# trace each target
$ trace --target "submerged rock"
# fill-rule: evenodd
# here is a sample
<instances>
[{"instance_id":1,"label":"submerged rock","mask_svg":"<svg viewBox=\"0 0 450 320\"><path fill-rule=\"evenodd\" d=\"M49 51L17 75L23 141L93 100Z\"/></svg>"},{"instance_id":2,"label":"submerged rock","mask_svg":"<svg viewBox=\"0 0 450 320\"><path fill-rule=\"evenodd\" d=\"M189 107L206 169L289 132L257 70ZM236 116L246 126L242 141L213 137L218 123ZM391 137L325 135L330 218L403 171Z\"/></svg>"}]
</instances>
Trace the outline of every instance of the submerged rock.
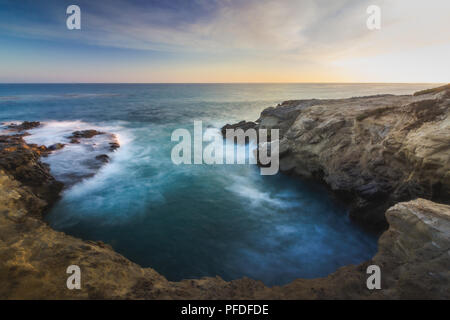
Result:
<instances>
[{"instance_id":1,"label":"submerged rock","mask_svg":"<svg viewBox=\"0 0 450 320\"><path fill-rule=\"evenodd\" d=\"M71 136L67 137L71 140L71 143L78 144L80 143L80 139L83 138L88 139L93 137L97 135L101 135L106 133L102 132L92 129L89 130L75 131L74 131Z\"/></svg>"},{"instance_id":2,"label":"submerged rock","mask_svg":"<svg viewBox=\"0 0 450 320\"><path fill-rule=\"evenodd\" d=\"M105 164L110 162L109 153L114 151L120 147L119 143L115 134L89 129L91 130L75 131L66 139L71 139L70 142L75 144L79 144L81 145L73 149L68 149L67 152L73 152L74 160L77 164L74 168L74 170L62 170L54 173L55 177L64 182L65 185L69 187L79 182L84 179L94 176L99 169Z\"/></svg>"},{"instance_id":3,"label":"submerged rock","mask_svg":"<svg viewBox=\"0 0 450 320\"><path fill-rule=\"evenodd\" d=\"M105 154L102 154L95 157L95 158L100 161L104 163L108 163L110 160L109 156Z\"/></svg>"},{"instance_id":4,"label":"submerged rock","mask_svg":"<svg viewBox=\"0 0 450 320\"><path fill-rule=\"evenodd\" d=\"M120 144L116 141L112 142L109 143L110 149L110 151L114 151L119 148L120 148Z\"/></svg>"},{"instance_id":5,"label":"submerged rock","mask_svg":"<svg viewBox=\"0 0 450 320\"><path fill-rule=\"evenodd\" d=\"M89 139L95 137L93 136L102 135L108 135L110 142L108 142L108 151L114 151L119 148L120 148L120 145L115 135L110 133L102 132L95 130L91 129L89 130L77 131L73 132L71 136L69 136L70 142L74 144L78 144L80 143L80 139Z\"/></svg>"},{"instance_id":6,"label":"submerged rock","mask_svg":"<svg viewBox=\"0 0 450 320\"><path fill-rule=\"evenodd\" d=\"M54 151L59 150L63 148L64 148L65 144L59 143L55 143L57 144L54 144L48 147L47 149L51 151Z\"/></svg>"},{"instance_id":7,"label":"submerged rock","mask_svg":"<svg viewBox=\"0 0 450 320\"><path fill-rule=\"evenodd\" d=\"M111 133L103 132L92 129L88 130L75 131L70 134L71 135L61 139L71 139L71 142L79 144L81 139L86 139L81 146L74 149L69 148L63 152L53 154L63 161L67 162L67 153L74 152L70 155L73 170L68 169L52 172L58 180L64 183L65 187L69 187L82 180L91 177L105 164L110 160L106 153L114 151L120 146L115 135ZM7 141L11 144L11 148L17 148L21 145L33 147L38 157L39 156L47 157L56 151L64 149L68 144L62 143L56 143L49 146L39 146L31 144L26 144L23 138L30 135L28 132L22 131L11 135L15 131L9 129L3 132L10 136L1 136L3 140ZM36 126L47 125L37 122L25 122L21 124L14 124L14 128L35 128ZM100 135L104 136L99 139L92 139ZM51 161L47 159L46 162ZM47 166L47 164L42 165Z\"/></svg>"}]
</instances>

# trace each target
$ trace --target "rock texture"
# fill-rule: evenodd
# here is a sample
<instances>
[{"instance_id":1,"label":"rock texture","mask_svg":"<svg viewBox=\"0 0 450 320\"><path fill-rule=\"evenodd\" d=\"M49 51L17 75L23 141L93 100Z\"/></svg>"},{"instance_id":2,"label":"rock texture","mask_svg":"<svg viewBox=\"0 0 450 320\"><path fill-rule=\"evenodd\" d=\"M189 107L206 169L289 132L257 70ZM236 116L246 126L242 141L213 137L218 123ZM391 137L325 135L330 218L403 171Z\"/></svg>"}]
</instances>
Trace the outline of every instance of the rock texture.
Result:
<instances>
[{"instance_id":1,"label":"rock texture","mask_svg":"<svg viewBox=\"0 0 450 320\"><path fill-rule=\"evenodd\" d=\"M254 128L258 125L254 122L241 121L241 122L234 124L228 124L223 127L222 127L221 131L222 135L226 136L226 130L229 129L234 129L232 130L239 129L246 130Z\"/></svg>"},{"instance_id":2,"label":"rock texture","mask_svg":"<svg viewBox=\"0 0 450 320\"><path fill-rule=\"evenodd\" d=\"M23 123L17 124L13 123L8 125L8 129L19 132L28 130L36 128L40 126L42 124L38 121L34 121L28 122L30 121L24 121Z\"/></svg>"},{"instance_id":3,"label":"rock texture","mask_svg":"<svg viewBox=\"0 0 450 320\"><path fill-rule=\"evenodd\" d=\"M269 297L273 295L283 299L450 299L450 293L450 206L439 204L423 199L417 199L412 201L399 203L387 210L386 215L390 227L381 237L379 241L379 250L373 259L358 266L347 266L340 269L326 278L305 280L299 279L284 287L273 288L271 292L264 292L263 298ZM366 270L369 265L378 265L381 270L381 290L368 290L366 285L367 277Z\"/></svg>"},{"instance_id":4,"label":"rock texture","mask_svg":"<svg viewBox=\"0 0 450 320\"><path fill-rule=\"evenodd\" d=\"M78 144L80 143L80 139L89 139L97 135L102 135L106 133L102 132L96 130L90 129L91 130L74 131L68 138L68 140L69 138L71 143Z\"/></svg>"},{"instance_id":5,"label":"rock texture","mask_svg":"<svg viewBox=\"0 0 450 320\"><path fill-rule=\"evenodd\" d=\"M396 204L385 212L389 228L379 239L379 251L373 259L357 266L346 266L325 278L296 280L286 286L269 288L259 281L244 279L227 282L217 277L170 282L151 268L142 268L114 251L111 247L100 242L84 241L51 229L42 219L42 214L55 201L62 186L49 174L49 168L40 162L39 157L47 152L45 147L25 144L21 135L0 136L0 284L0 299L7 299L412 299L450 299L450 206L421 199ZM449 149L448 90L417 96L382 96L336 100L307 100L286 102L276 108L265 110L257 123L257 127L280 128L286 156L282 159L284 170L321 178L336 190L351 194L358 208L378 207L376 211L359 212L365 219L377 221L380 207L397 200L424 195L429 198L448 200L448 169ZM74 264L81 266L82 290L68 290L66 268ZM368 290L366 268L373 263L381 268L382 290Z\"/></svg>"},{"instance_id":6,"label":"rock texture","mask_svg":"<svg viewBox=\"0 0 450 320\"><path fill-rule=\"evenodd\" d=\"M23 135L17 134L16 135L0 136L0 170L9 176L11 181L15 181L24 186L23 190L18 194L29 194L28 200L23 203L26 207L28 212L36 216L41 216L43 210L59 198L59 194L63 187L62 183L56 181L50 173L48 166L39 160L40 156L47 155L50 151L44 146L30 145L25 143L23 139Z\"/></svg>"},{"instance_id":7,"label":"rock texture","mask_svg":"<svg viewBox=\"0 0 450 320\"><path fill-rule=\"evenodd\" d=\"M412 298L449 299L450 231L450 207L423 200L401 203L386 211L391 228L380 238L379 251L373 260L357 266L345 266L324 279L299 279L286 286L269 288L259 281L244 279L227 282L219 278L208 278L170 282L151 268L142 268L114 251L111 247L100 242L84 241L54 230L44 223L36 211L45 208L48 203L38 197L25 185L16 180L4 170L0 170L0 284L0 299L7 299L381 299L388 298L403 299ZM382 290L369 291L366 286L366 267L371 264L380 265L382 273ZM74 264L80 266L82 273L82 290L68 290L66 286L66 268Z\"/></svg>"},{"instance_id":8,"label":"rock texture","mask_svg":"<svg viewBox=\"0 0 450 320\"><path fill-rule=\"evenodd\" d=\"M417 93L409 96L383 95L332 100L305 100L287 101L274 108L264 109L254 128L280 129L280 150L284 150L280 157L280 170L297 174L303 177L321 179L338 194L351 202L350 216L376 229L381 229L385 226L384 211L399 201L406 201L420 197L446 203L450 201L450 85Z\"/></svg>"},{"instance_id":9,"label":"rock texture","mask_svg":"<svg viewBox=\"0 0 450 320\"><path fill-rule=\"evenodd\" d=\"M372 261L381 267L385 274L383 283L386 290L380 292L383 296L404 299L419 299L423 297L438 299L450 299L450 206L439 204L420 199L409 202L396 204L387 211L386 216L390 226L389 230L382 235L379 241L379 251Z\"/></svg>"}]
</instances>

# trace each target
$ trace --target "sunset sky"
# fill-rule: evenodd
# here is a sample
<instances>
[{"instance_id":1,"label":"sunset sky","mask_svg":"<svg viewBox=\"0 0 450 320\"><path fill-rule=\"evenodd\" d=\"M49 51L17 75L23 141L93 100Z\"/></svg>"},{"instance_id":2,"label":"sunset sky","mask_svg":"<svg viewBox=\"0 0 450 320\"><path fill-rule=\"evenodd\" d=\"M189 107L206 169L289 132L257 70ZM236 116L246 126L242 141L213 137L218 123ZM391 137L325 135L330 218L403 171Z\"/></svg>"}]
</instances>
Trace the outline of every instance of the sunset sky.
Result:
<instances>
[{"instance_id":1,"label":"sunset sky","mask_svg":"<svg viewBox=\"0 0 450 320\"><path fill-rule=\"evenodd\" d=\"M143 0L137 1L112 0L104 1L66 0L50 1L0 0L0 82L426 82L441 83L450 81L450 0L277 0L273 1L257 0ZM68 30L66 26L66 7L76 3L81 9L81 30ZM369 5L378 5L381 9L381 29L370 31L366 25L367 16L366 10Z\"/></svg>"}]
</instances>

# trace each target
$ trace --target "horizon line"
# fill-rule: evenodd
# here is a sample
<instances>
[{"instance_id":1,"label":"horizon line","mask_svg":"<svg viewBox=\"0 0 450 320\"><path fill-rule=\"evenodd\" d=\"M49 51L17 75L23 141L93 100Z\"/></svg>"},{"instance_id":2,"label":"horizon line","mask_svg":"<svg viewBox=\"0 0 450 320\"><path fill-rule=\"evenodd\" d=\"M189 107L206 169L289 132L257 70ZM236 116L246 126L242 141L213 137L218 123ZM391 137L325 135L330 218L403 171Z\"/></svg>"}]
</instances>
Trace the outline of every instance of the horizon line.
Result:
<instances>
[{"instance_id":1,"label":"horizon line","mask_svg":"<svg viewBox=\"0 0 450 320\"><path fill-rule=\"evenodd\" d=\"M143 84L141 85L150 84L446 84L450 82L0 82L0 85L29 84L93 84Z\"/></svg>"}]
</instances>

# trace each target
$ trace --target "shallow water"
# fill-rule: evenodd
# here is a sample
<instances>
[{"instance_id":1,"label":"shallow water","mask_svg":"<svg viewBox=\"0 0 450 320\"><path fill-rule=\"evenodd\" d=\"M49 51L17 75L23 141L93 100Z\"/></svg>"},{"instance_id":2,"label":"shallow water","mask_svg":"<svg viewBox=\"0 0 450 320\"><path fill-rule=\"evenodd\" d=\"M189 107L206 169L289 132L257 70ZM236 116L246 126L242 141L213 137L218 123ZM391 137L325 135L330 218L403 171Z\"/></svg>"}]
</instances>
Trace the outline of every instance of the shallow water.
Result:
<instances>
[{"instance_id":1,"label":"shallow water","mask_svg":"<svg viewBox=\"0 0 450 320\"><path fill-rule=\"evenodd\" d=\"M92 177L78 180L93 173L87 162L104 142L102 136L94 137L95 144L70 145L43 160L49 163L53 174L68 184L72 173L78 176L77 183L66 189L61 199L46 218L53 228L85 239L102 240L133 261L147 267L152 267L171 280L218 275L228 280L246 277L261 280L268 285L284 284L300 277L307 278L325 276L343 265L359 263L373 256L376 251L376 237L364 232L347 218L345 206L333 200L324 187L282 175L262 176L255 165L173 165L170 156L174 144L170 139L172 131L178 128L193 130L193 120L202 120L205 129L217 135L222 124L239 120L256 120L264 108L289 99L314 98L336 98L386 93L407 94L433 85L364 85L308 84L162 85L0 85L0 121L27 120L45 121L44 126L30 131L27 141L48 145L64 141L72 131L91 128L116 133L122 147L111 155L111 161Z\"/></svg>"}]
</instances>

